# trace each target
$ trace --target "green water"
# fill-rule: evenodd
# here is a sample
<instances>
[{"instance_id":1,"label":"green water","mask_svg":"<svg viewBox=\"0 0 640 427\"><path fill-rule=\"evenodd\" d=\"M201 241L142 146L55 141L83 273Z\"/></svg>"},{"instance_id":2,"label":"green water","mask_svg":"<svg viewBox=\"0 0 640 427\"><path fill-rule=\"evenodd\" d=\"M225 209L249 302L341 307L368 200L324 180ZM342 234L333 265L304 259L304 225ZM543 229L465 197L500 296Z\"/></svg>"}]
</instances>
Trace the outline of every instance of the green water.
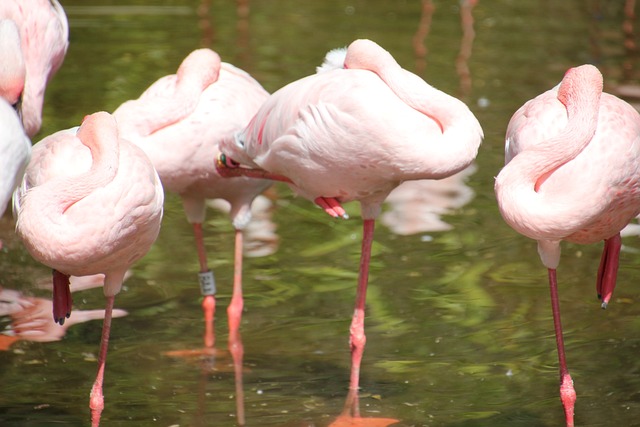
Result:
<instances>
[{"instance_id":1,"label":"green water","mask_svg":"<svg viewBox=\"0 0 640 427\"><path fill-rule=\"evenodd\" d=\"M493 180L502 166L504 131L511 115L522 103L557 84L568 67L588 62L596 64L605 75L605 89L612 92L620 83L639 82L639 60L624 49L623 12L621 1L481 0L473 10L475 37L460 57L462 34L459 2L436 0L423 58L413 48L422 10L420 1L252 0L247 18L238 18L236 2L228 1L63 0L70 21L71 43L65 62L47 90L43 129L34 142L55 131L77 125L85 115L100 110L112 111L125 100L135 98L158 77L172 73L191 50L205 45L252 74L269 92L313 72L327 50L346 45L355 38L371 38L390 51L405 68L415 71L433 85L466 101L486 132L474 172L442 193L465 195L440 217L451 229L402 235L381 221L376 230L366 319L367 342L361 376L363 416L397 418L400 426L561 426L564 421L558 394L557 360L545 270L537 257L535 243L514 233L499 217L493 193ZM350 362L348 340L360 247L361 225L357 205L347 205L351 220L335 222L307 201L293 197L287 187L276 185L269 194L271 205L255 231L275 230L262 245L271 254L245 258L245 311L241 328L244 351L243 402L248 426L328 426L341 411L347 391ZM231 294L233 231L225 213L210 208L205 226L207 250L218 281L217 358L170 358L164 352L202 348L203 327L196 273L198 265L192 233L177 197L168 194L161 234L148 256L137 264L115 304L130 314L114 321L107 364L103 426L235 426L238 400L227 345L226 307ZM582 426L640 426L640 364L639 360L640 306L636 300L640 244L634 236L623 240L619 286L607 311L601 310L595 294L595 276L602 247L564 245L559 277L568 361L577 389L576 424ZM95 373L101 321L73 325L61 341L44 343L19 341L0 353L0 426L83 426L89 424L88 395ZM0 222L0 285L27 295L50 296L38 286L51 272L31 259L12 233L13 223L8 214ZM103 306L101 289L76 293L74 310L87 310ZM0 316L0 327L7 329L12 319ZM459 75L456 66L468 65L469 75ZM402 208L388 204L386 212ZM419 210L413 204L406 216Z\"/></svg>"}]
</instances>

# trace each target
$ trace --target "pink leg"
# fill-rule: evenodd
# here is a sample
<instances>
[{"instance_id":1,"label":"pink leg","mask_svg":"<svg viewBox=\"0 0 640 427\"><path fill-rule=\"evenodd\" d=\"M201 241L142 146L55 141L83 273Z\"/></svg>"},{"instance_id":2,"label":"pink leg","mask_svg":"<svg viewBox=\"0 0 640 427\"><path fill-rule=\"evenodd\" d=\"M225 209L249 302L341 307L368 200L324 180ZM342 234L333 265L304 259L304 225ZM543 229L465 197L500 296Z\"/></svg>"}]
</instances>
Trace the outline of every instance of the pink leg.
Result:
<instances>
[{"instance_id":1,"label":"pink leg","mask_svg":"<svg viewBox=\"0 0 640 427\"><path fill-rule=\"evenodd\" d=\"M225 156L224 154L220 154L216 161L216 169L219 175L226 178L239 177L247 177L261 179L265 179L288 183L293 183L290 179L281 175L271 173L261 169L254 169L240 166L239 164Z\"/></svg>"},{"instance_id":2,"label":"pink leg","mask_svg":"<svg viewBox=\"0 0 640 427\"><path fill-rule=\"evenodd\" d=\"M92 388L90 396L90 405L92 422L92 426L95 427L99 426L101 414L104 408L104 404L103 385L105 366L108 347L114 301L115 297L111 296L112 297L106 297L105 316L103 324L102 334L98 362L98 370L95 381Z\"/></svg>"},{"instance_id":3,"label":"pink leg","mask_svg":"<svg viewBox=\"0 0 640 427\"><path fill-rule=\"evenodd\" d=\"M360 366L366 341L366 337L364 331L364 325L366 294L368 280L370 259L375 225L375 219L365 219L363 223L363 235L359 273L355 308L350 329L350 344L352 356L352 362L350 382L350 390L357 391L359 388L359 380Z\"/></svg>"},{"instance_id":4,"label":"pink leg","mask_svg":"<svg viewBox=\"0 0 640 427\"><path fill-rule=\"evenodd\" d=\"M335 218L341 217L345 219L349 219L349 216L336 198L328 197L317 197L314 201L317 205L321 207L326 213Z\"/></svg>"},{"instance_id":5,"label":"pink leg","mask_svg":"<svg viewBox=\"0 0 640 427\"><path fill-rule=\"evenodd\" d=\"M237 332L239 329L242 316L243 306L242 279L243 249L243 234L241 230L236 230L235 233L234 269L233 292L231 302L227 309L227 312L229 320L229 327L230 333Z\"/></svg>"},{"instance_id":6,"label":"pink leg","mask_svg":"<svg viewBox=\"0 0 640 427\"><path fill-rule=\"evenodd\" d=\"M55 322L63 325L66 317L68 319L71 313L72 299L69 284L69 275L64 274L53 269L53 317Z\"/></svg>"},{"instance_id":7,"label":"pink leg","mask_svg":"<svg viewBox=\"0 0 640 427\"><path fill-rule=\"evenodd\" d=\"M245 425L244 403L243 378L243 345L239 331L243 308L242 281L243 247L243 234L241 230L236 230L235 235L234 268L234 274L233 293L231 302L227 309L229 324L229 339L228 346L234 362L236 398L236 407L237 423L240 427Z\"/></svg>"},{"instance_id":8,"label":"pink leg","mask_svg":"<svg viewBox=\"0 0 640 427\"><path fill-rule=\"evenodd\" d=\"M205 347L209 348L213 348L215 343L214 322L215 308L216 304L215 299L215 282L212 271L208 269L206 252L205 248L201 223L193 223L193 227L196 244L200 266L199 280L203 297L202 305L205 321L205 332L204 337Z\"/></svg>"},{"instance_id":9,"label":"pink leg","mask_svg":"<svg viewBox=\"0 0 640 427\"><path fill-rule=\"evenodd\" d=\"M550 291L555 332L560 369L560 377L561 381L560 388L560 396L564 407L566 423L567 427L574 427L574 409L576 398L576 393L573 386L573 381L567 368L566 361L560 312L557 284L556 269L548 269L549 277Z\"/></svg>"},{"instance_id":10,"label":"pink leg","mask_svg":"<svg viewBox=\"0 0 640 427\"><path fill-rule=\"evenodd\" d=\"M619 256L621 248L621 237L619 233L609 239L605 239L604 249L602 255L597 278L597 290L598 298L602 300L602 308L606 309L616 285L618 268L619 266Z\"/></svg>"}]
</instances>

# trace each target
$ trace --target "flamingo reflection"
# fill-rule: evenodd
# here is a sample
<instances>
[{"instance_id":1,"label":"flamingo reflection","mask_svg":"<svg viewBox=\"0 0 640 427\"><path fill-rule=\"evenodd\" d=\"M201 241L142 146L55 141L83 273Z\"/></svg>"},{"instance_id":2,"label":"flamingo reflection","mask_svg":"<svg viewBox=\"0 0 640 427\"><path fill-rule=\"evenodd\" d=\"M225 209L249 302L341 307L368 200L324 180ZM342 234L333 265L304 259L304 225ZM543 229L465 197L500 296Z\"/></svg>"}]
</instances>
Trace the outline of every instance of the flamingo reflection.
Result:
<instances>
[{"instance_id":1,"label":"flamingo reflection","mask_svg":"<svg viewBox=\"0 0 640 427\"><path fill-rule=\"evenodd\" d=\"M473 43L475 36L473 10L479 0L460 0L460 14L462 33L461 41L458 55L455 64L456 71L459 77L459 95L463 97L467 96L471 89L472 82L468 62L471 56ZM428 51L425 41L430 32L433 15L436 9L432 0L422 0L421 14L417 30L412 39L412 44L415 56L415 66L416 74L422 75L426 68L426 59Z\"/></svg>"},{"instance_id":2,"label":"flamingo reflection","mask_svg":"<svg viewBox=\"0 0 640 427\"><path fill-rule=\"evenodd\" d=\"M361 417L360 413L358 392L355 390L350 390L346 399L343 411L328 427L386 427L399 422L401 422L398 419L370 417Z\"/></svg>"},{"instance_id":3,"label":"flamingo reflection","mask_svg":"<svg viewBox=\"0 0 640 427\"><path fill-rule=\"evenodd\" d=\"M245 426L244 394L243 379L243 361L244 349L239 329L231 329L228 341L228 352L212 347L205 347L198 349L169 351L164 353L165 356L182 359L190 363L198 363L200 367L200 378L198 390L198 408L197 419L201 421L204 417L204 411L206 404L207 385L212 372L225 373L234 371L236 416L238 426ZM231 354L231 361L228 359Z\"/></svg>"},{"instance_id":4,"label":"flamingo reflection","mask_svg":"<svg viewBox=\"0 0 640 427\"><path fill-rule=\"evenodd\" d=\"M0 287L0 316L11 316L11 326L3 332L0 341L0 350L7 350L10 345L19 340L39 342L51 342L61 340L71 326L93 320L104 320L105 310L74 310L62 326L57 324L52 317L53 303L50 299L28 296L19 291ZM104 274L81 277L71 277L70 290L74 292L104 286ZM122 317L128 315L125 310L113 309L113 317ZM51 280L49 279L48 287L52 288ZM3 342L8 345L2 346Z\"/></svg>"},{"instance_id":5,"label":"flamingo reflection","mask_svg":"<svg viewBox=\"0 0 640 427\"><path fill-rule=\"evenodd\" d=\"M401 235L410 235L434 231L444 231L452 229L451 225L443 221L441 217L467 204L474 196L473 190L465 184L467 178L475 172L476 166L472 164L461 172L438 181L427 180L415 181L406 181L392 191L385 201L386 206L391 207L381 215L381 220L393 233Z\"/></svg>"}]
</instances>

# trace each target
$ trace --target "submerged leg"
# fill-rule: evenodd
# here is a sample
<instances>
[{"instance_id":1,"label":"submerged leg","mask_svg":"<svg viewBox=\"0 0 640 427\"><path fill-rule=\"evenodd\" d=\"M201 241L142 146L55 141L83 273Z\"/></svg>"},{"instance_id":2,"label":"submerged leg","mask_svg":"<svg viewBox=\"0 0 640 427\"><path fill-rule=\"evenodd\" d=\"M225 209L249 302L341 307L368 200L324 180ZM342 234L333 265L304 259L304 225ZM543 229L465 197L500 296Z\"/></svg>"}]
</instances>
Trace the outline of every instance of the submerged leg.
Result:
<instances>
[{"instance_id":1,"label":"submerged leg","mask_svg":"<svg viewBox=\"0 0 640 427\"><path fill-rule=\"evenodd\" d=\"M65 319L70 317L72 306L72 299L69 284L69 275L64 274L56 270L53 270L53 317L55 322L63 326Z\"/></svg>"},{"instance_id":2,"label":"submerged leg","mask_svg":"<svg viewBox=\"0 0 640 427\"><path fill-rule=\"evenodd\" d=\"M90 404L92 423L93 427L99 426L101 414L104 408L103 384L106 360L114 302L115 296L106 297L105 315L103 325L100 349L98 360L98 370L95 381L92 388L90 396Z\"/></svg>"},{"instance_id":3,"label":"submerged leg","mask_svg":"<svg viewBox=\"0 0 640 427\"><path fill-rule=\"evenodd\" d=\"M355 307L350 330L350 342L352 361L350 383L350 390L357 391L359 388L359 375L361 362L366 340L364 329L365 305L372 245L375 225L375 219L365 219L363 223L363 231L361 255Z\"/></svg>"},{"instance_id":4,"label":"submerged leg","mask_svg":"<svg viewBox=\"0 0 640 427\"><path fill-rule=\"evenodd\" d=\"M574 427L574 409L576 398L576 393L573 386L573 381L570 375L566 364L566 360L561 320L557 286L556 269L548 269L552 309L556 339L560 370L560 396L564 407L566 423L567 427Z\"/></svg>"},{"instance_id":5,"label":"submerged leg","mask_svg":"<svg viewBox=\"0 0 640 427\"><path fill-rule=\"evenodd\" d=\"M202 306L205 320L205 333L204 337L205 347L213 348L215 343L214 323L215 305L216 307L215 296L216 292L215 279L212 271L208 268L206 252L205 248L201 223L193 223L193 227L196 244L200 266L199 279L201 293L203 296Z\"/></svg>"},{"instance_id":6,"label":"submerged leg","mask_svg":"<svg viewBox=\"0 0 640 427\"><path fill-rule=\"evenodd\" d=\"M606 309L616 285L619 262L619 256L621 248L621 237L619 233L617 235L605 240L604 247L598 272L597 281L597 292L598 298L602 300L602 308Z\"/></svg>"}]
</instances>

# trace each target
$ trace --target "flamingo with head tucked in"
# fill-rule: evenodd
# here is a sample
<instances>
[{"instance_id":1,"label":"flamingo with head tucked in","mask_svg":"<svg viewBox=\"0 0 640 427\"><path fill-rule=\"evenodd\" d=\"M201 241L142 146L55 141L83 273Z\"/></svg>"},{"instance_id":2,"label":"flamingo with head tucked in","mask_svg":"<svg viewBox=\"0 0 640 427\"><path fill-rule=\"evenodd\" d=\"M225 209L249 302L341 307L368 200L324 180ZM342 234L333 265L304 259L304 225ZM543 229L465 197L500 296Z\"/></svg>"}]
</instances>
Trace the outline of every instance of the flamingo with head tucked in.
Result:
<instances>
[{"instance_id":1,"label":"flamingo with head tucked in","mask_svg":"<svg viewBox=\"0 0 640 427\"><path fill-rule=\"evenodd\" d=\"M350 330L352 357L350 390L358 390L360 364L365 343L364 324L365 301L375 220L387 195L403 181L444 178L462 170L474 160L482 138L482 130L476 118L464 103L432 87L416 75L402 68L388 52L371 40L355 40L348 48L330 52L318 73L294 82L277 91L268 99L245 129L222 142L218 169L227 176L245 175L270 178L287 182L295 192L316 203L333 217L347 217L341 203L356 200L360 202L364 224L361 257L355 309Z\"/></svg>"},{"instance_id":2,"label":"flamingo with head tucked in","mask_svg":"<svg viewBox=\"0 0 640 427\"><path fill-rule=\"evenodd\" d=\"M14 207L17 213L17 233L33 257L54 270L53 308L55 320L61 323L70 315L71 305L69 275L83 276L101 273L105 275L104 290L106 305L98 364L98 372L91 393L92 424L98 425L104 402L102 387L112 314L115 295L120 291L128 268L147 253L159 233L162 214L163 194L161 183L153 166L142 150L119 136L116 121L109 113L100 112L86 117L80 128L57 132L36 144L22 184L14 199Z\"/></svg>"},{"instance_id":3,"label":"flamingo with head tucked in","mask_svg":"<svg viewBox=\"0 0 640 427\"><path fill-rule=\"evenodd\" d=\"M560 258L560 241L588 244L604 240L605 246L598 273L597 292L605 309L615 288L621 243L620 232L640 211L640 115L628 104L612 95L603 92L603 77L595 66L584 65L567 71L559 85L524 104L511 118L506 135L505 166L496 179L495 190L500 212L507 223L518 232L537 241L539 255L548 272L561 378L560 393L564 408L567 426L573 426L576 395L566 363L558 297L556 271Z\"/></svg>"},{"instance_id":4,"label":"flamingo with head tucked in","mask_svg":"<svg viewBox=\"0 0 640 427\"><path fill-rule=\"evenodd\" d=\"M222 179L213 166L219 151L218 144L221 139L246 125L268 95L261 85L247 73L221 60L218 54L209 49L197 49L189 54L182 62L176 74L164 76L151 85L138 99L127 101L115 110L114 114L123 136L141 147L152 161L166 190L177 193L181 197L187 218L193 226L200 266L200 283L204 299L202 304L206 321L205 346L211 348L214 344L213 324L216 288L213 273L209 268L203 238L202 227L205 217L206 199L222 198L231 204L230 215L235 231L234 281L232 301L228 308L230 329L238 329L243 305L242 296L242 264L243 230L251 220L251 204L254 198L269 186L271 182L239 178L231 180Z\"/></svg>"}]
</instances>

